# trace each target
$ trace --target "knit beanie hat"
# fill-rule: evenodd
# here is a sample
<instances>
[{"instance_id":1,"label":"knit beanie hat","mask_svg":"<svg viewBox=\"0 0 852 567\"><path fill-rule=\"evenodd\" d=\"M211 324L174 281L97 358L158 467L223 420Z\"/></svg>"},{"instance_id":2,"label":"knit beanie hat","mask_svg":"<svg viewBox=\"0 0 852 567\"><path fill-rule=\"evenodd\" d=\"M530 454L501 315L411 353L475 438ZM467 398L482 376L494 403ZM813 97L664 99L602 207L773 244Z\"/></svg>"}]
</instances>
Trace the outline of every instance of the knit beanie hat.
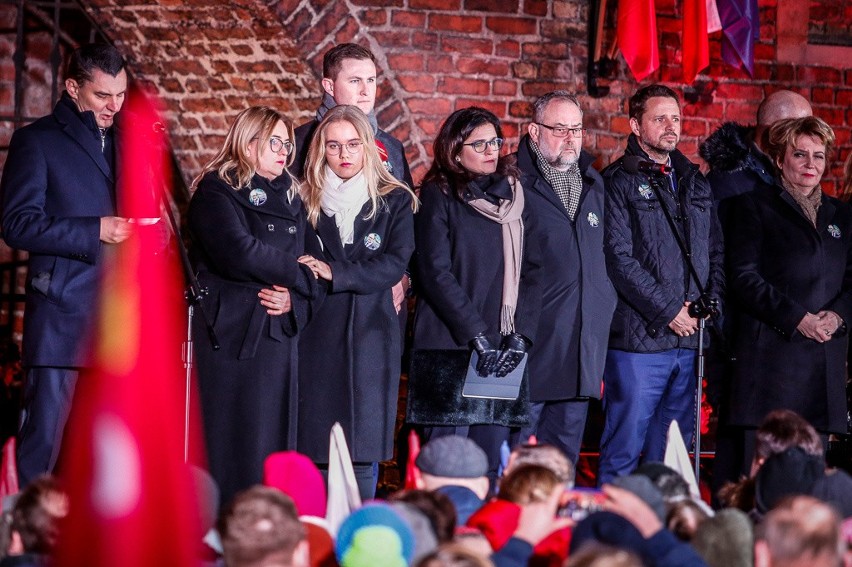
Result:
<instances>
[{"instance_id":1,"label":"knit beanie hat","mask_svg":"<svg viewBox=\"0 0 852 567\"><path fill-rule=\"evenodd\" d=\"M344 520L338 531L335 552L341 567L384 567L403 566L411 563L414 555L414 536L411 528L389 505L380 503L371 503L357 510Z\"/></svg>"}]
</instances>

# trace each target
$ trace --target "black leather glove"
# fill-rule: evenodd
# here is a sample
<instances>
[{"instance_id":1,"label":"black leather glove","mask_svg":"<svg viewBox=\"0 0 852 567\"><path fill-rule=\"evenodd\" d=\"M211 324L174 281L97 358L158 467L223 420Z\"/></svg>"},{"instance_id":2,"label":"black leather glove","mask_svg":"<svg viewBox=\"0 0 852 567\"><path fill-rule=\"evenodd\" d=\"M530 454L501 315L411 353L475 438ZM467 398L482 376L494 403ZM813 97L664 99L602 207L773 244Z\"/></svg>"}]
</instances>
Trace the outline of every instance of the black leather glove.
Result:
<instances>
[{"instance_id":1,"label":"black leather glove","mask_svg":"<svg viewBox=\"0 0 852 567\"><path fill-rule=\"evenodd\" d=\"M470 348L478 353L479 357L476 368L477 373L483 377L493 373L496 365L499 354L499 350L491 344L484 333L480 333L470 341Z\"/></svg>"},{"instance_id":2,"label":"black leather glove","mask_svg":"<svg viewBox=\"0 0 852 567\"><path fill-rule=\"evenodd\" d=\"M530 341L522 335L518 333L512 333L503 337L501 347L501 351L496 362L494 370L497 377L504 377L516 369L516 368L531 345Z\"/></svg>"}]
</instances>

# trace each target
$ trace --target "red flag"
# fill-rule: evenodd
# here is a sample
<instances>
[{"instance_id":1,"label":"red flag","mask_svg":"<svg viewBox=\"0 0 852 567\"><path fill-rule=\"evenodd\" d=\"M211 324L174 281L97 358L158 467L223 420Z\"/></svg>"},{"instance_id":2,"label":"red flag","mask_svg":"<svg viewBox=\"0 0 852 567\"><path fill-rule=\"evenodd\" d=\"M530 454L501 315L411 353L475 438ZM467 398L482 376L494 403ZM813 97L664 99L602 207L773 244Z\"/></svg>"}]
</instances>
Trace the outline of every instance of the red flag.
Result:
<instances>
[{"instance_id":1,"label":"red flag","mask_svg":"<svg viewBox=\"0 0 852 567\"><path fill-rule=\"evenodd\" d=\"M682 63L685 84L692 84L698 72L709 66L710 61L707 19L707 9L706 0L684 0L683 8Z\"/></svg>"},{"instance_id":2,"label":"red flag","mask_svg":"<svg viewBox=\"0 0 852 567\"><path fill-rule=\"evenodd\" d=\"M636 80L640 81L655 71L659 66L658 41L654 0L619 0L618 7L617 36L619 48Z\"/></svg>"},{"instance_id":3,"label":"red flag","mask_svg":"<svg viewBox=\"0 0 852 567\"><path fill-rule=\"evenodd\" d=\"M14 436L9 438L3 446L2 453L2 459L0 459L0 504L6 497L19 493L18 479L15 456L16 446L16 440Z\"/></svg>"},{"instance_id":4,"label":"red flag","mask_svg":"<svg viewBox=\"0 0 852 567\"><path fill-rule=\"evenodd\" d=\"M419 454L421 448L419 436L413 429L409 434L408 441L408 456L406 466L406 471L404 489L411 490L418 488L420 476L420 471L416 464L416 460Z\"/></svg>"},{"instance_id":5,"label":"red flag","mask_svg":"<svg viewBox=\"0 0 852 567\"><path fill-rule=\"evenodd\" d=\"M180 356L184 309L180 296L181 285L170 255L162 253L165 218L154 224L151 215L160 210L157 197L167 178L164 135L151 129L159 120L154 109L141 93L131 93L122 114L126 119L119 130L120 165L119 210L139 224L135 234L119 245L103 247L102 289L90 367L79 379L63 453L62 476L69 495L70 512L62 529L55 563L60 567L149 567L156 565L175 567L197 565L195 554L200 542L199 514L183 454L184 422L184 379Z\"/></svg>"}]
</instances>

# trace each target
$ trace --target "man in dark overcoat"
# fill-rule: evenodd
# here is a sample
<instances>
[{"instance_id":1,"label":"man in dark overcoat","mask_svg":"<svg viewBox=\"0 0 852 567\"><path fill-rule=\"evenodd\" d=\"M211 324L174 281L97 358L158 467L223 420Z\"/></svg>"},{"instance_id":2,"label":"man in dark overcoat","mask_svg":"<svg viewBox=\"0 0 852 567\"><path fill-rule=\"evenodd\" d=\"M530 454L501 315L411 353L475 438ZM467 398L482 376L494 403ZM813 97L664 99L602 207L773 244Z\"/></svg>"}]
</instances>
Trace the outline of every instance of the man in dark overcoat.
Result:
<instances>
[{"instance_id":1,"label":"man in dark overcoat","mask_svg":"<svg viewBox=\"0 0 852 567\"><path fill-rule=\"evenodd\" d=\"M604 170L606 223L604 247L608 272L619 297L612 322L604 378L604 405L605 417L598 480L601 484L635 470L641 454L647 462L663 459L669 425L676 419L688 447L691 443L695 421L695 366L699 323L688 307L700 298L699 285L708 293L708 299L718 299L724 286L722 267L722 242L709 185L696 165L676 149L680 138L680 103L676 93L664 85L650 85L637 91L629 100L630 133L625 154ZM660 173L646 173L638 166L642 163ZM680 236L688 254L682 253L674 231ZM687 261L692 263L699 280L691 275ZM670 226L663 209L670 213L675 227ZM671 169L662 175L664 166Z\"/></svg>"},{"instance_id":2,"label":"man in dark overcoat","mask_svg":"<svg viewBox=\"0 0 852 567\"><path fill-rule=\"evenodd\" d=\"M521 429L518 440L522 442L534 433L540 442L558 446L575 464L579 456L590 398L599 398L610 325L616 301L615 291L607 275L603 249L604 221L604 187L600 175L592 166L593 156L583 151L583 112L576 97L565 91L555 91L544 95L535 102L533 120L517 152L518 166L522 173L521 184L525 188L526 208L537 221L535 234L530 237L540 239L542 264L540 275L541 309L536 342L532 348L529 361L530 391L530 425Z\"/></svg>"},{"instance_id":3,"label":"man in dark overcoat","mask_svg":"<svg viewBox=\"0 0 852 567\"><path fill-rule=\"evenodd\" d=\"M113 122L124 101L127 84L124 60L116 49L107 45L86 45L72 53L66 74L65 89L52 114L14 132L0 187L2 194L2 234L8 246L29 252L23 344L23 364L26 370L25 399L19 434L18 471L22 486L53 468L57 460L64 428L94 316L100 266L108 245L120 243L131 234L131 222L116 216L115 173L117 153Z\"/></svg>"}]
</instances>

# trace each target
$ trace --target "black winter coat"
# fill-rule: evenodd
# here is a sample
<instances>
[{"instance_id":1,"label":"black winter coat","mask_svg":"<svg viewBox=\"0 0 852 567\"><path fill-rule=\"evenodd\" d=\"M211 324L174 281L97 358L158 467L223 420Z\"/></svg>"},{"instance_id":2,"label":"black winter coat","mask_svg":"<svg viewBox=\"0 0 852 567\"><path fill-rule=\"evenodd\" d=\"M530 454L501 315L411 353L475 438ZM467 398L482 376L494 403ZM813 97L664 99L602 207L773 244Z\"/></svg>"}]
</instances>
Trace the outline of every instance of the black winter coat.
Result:
<instances>
[{"instance_id":1,"label":"black winter coat","mask_svg":"<svg viewBox=\"0 0 852 567\"><path fill-rule=\"evenodd\" d=\"M846 433L846 360L847 336L840 332L824 344L804 337L795 329L807 312L834 311L848 324L852 322L852 210L849 205L823 194L815 229L792 197L778 185L760 187L731 201L725 232L739 236L726 242L729 299L734 304L733 317L735 360L733 364L731 407L731 422L736 425L758 426L769 411L780 408L795 410L821 431Z\"/></svg>"},{"instance_id":2,"label":"black winter coat","mask_svg":"<svg viewBox=\"0 0 852 567\"><path fill-rule=\"evenodd\" d=\"M605 251L608 273L618 294L618 301L611 328L609 348L634 352L657 352L675 348L697 348L698 334L681 339L668 326L686 301L695 301L699 296L698 286L690 276L684 259L646 174L625 172L621 158L603 170L603 176L607 189L605 203ZM675 218L702 284L712 297L720 298L723 287L723 243L709 185L694 163L676 150L669 155L677 182L677 197L669 188L669 181L665 180L661 192L665 206ZM630 134L625 154L649 159L639 146L635 136Z\"/></svg>"},{"instance_id":3,"label":"black winter coat","mask_svg":"<svg viewBox=\"0 0 852 567\"><path fill-rule=\"evenodd\" d=\"M699 153L711 168L706 178L710 184L714 198L718 203L719 218L723 223L728 205L727 199L749 192L762 185L774 183L775 169L769 158L758 149L753 140L754 128L742 126L732 122L724 124L709 137L700 147Z\"/></svg>"},{"instance_id":4,"label":"black winter coat","mask_svg":"<svg viewBox=\"0 0 852 567\"><path fill-rule=\"evenodd\" d=\"M310 313L310 300L317 292L317 283L309 269L297 263L297 257L306 252L319 253L315 234L307 223L299 197L287 202L288 177L282 177L271 183L256 174L249 186L236 191L212 172L202 179L190 203L188 217L199 282L210 290L201 303L215 330L221 349L214 351L200 316L194 316L193 329L198 379L210 471L220 487L223 502L227 502L238 491L262 481L263 460L271 452L295 449L297 417L297 341L293 338L305 325ZM260 290L274 284L289 287L293 308L289 313L279 316L268 316L257 295ZM255 205L249 199L252 190L264 192L265 202Z\"/></svg>"},{"instance_id":5,"label":"black winter coat","mask_svg":"<svg viewBox=\"0 0 852 567\"><path fill-rule=\"evenodd\" d=\"M410 193L397 188L385 197L373 219L366 219L371 207L371 202L365 204L361 215L355 222L354 243L343 247L334 218L321 213L316 230L324 246L324 257L331 267L333 279L327 294L315 313L313 322L302 335L300 341L300 402L298 450L317 462L328 463L329 434L334 422L340 422L354 462L371 462L392 458L400 374L401 340L397 313L393 305L392 287L400 281L414 249L413 218Z\"/></svg>"},{"instance_id":6,"label":"black winter coat","mask_svg":"<svg viewBox=\"0 0 852 567\"><path fill-rule=\"evenodd\" d=\"M478 333L485 333L493 345L500 346L500 319L503 285L503 238L501 225L484 217L466 202L461 201L451 194L445 194L438 185L426 184L421 189L422 206L415 219L417 281L419 293L415 310L412 349L412 360L432 361L440 365L446 351L456 351L463 359L468 351L468 344ZM536 344L541 295L539 286L540 258L538 242L533 236L535 220L525 207L522 217L525 236L518 301L515 316L515 330ZM439 371L440 376L414 376L422 381L440 381L452 390L452 395L436 386L435 401L451 397L460 403L467 399L464 420L474 423L519 424L527 422L527 392L523 390L518 403L460 398L466 364L457 375L443 375L443 367ZM492 175L494 197L510 199L512 195L509 184ZM465 195L466 201L484 196L472 182ZM410 398L409 419L412 402Z\"/></svg>"},{"instance_id":7,"label":"black winter coat","mask_svg":"<svg viewBox=\"0 0 852 567\"><path fill-rule=\"evenodd\" d=\"M583 189L575 221L571 220L560 199L538 169L536 156L527 136L522 139L518 153L518 167L522 170L521 182L525 190L526 209L535 219L535 232L529 237L540 241L542 269L540 273L541 307L536 343L531 349L529 362L530 398L534 402L585 397L599 398L612 314L616 303L616 294L607 274L603 250L605 216L603 179L591 165L595 158L582 151L579 164L583 179Z\"/></svg>"}]
</instances>

